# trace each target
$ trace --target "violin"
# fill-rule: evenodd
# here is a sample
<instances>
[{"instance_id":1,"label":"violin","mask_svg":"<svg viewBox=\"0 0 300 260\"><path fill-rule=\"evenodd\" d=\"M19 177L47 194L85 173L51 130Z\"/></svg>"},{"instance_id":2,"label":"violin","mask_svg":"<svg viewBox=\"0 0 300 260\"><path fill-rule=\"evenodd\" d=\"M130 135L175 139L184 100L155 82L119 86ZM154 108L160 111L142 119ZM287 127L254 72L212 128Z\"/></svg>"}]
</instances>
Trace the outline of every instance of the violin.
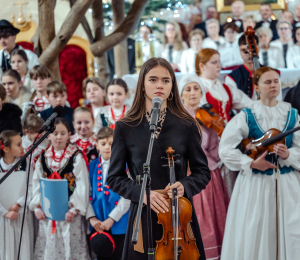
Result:
<instances>
[{"instance_id":1,"label":"violin","mask_svg":"<svg viewBox=\"0 0 300 260\"><path fill-rule=\"evenodd\" d=\"M223 119L222 118L216 111L211 104L207 103L208 104L205 104L198 109L196 113L196 119L199 119L200 123L200 124L204 125L209 128L211 128L217 132L219 136L220 137L221 137L226 125Z\"/></svg>"},{"instance_id":2,"label":"violin","mask_svg":"<svg viewBox=\"0 0 300 260\"><path fill-rule=\"evenodd\" d=\"M266 151L268 151L270 155L274 154L273 151L273 146L277 144L285 144L285 137L299 130L300 130L300 126L296 127L283 133L279 130L274 128L270 129L264 133L262 137L256 140L252 138L247 138L241 141L241 148L242 152L250 157L255 160L256 159L262 154Z\"/></svg>"},{"instance_id":3,"label":"violin","mask_svg":"<svg viewBox=\"0 0 300 260\"><path fill-rule=\"evenodd\" d=\"M255 37L255 30L250 26L248 26L245 33L247 45L249 49L251 59L253 60L254 70L255 71L260 68L259 59L259 54L257 45Z\"/></svg>"},{"instance_id":4,"label":"violin","mask_svg":"<svg viewBox=\"0 0 300 260\"><path fill-rule=\"evenodd\" d=\"M192 206L189 200L183 197L179 198L177 196L177 189L172 189L172 198L167 200L169 204L170 211L163 213L161 212L157 214L158 218L158 224L163 225L163 234L161 240L156 241L156 245L155 260L198 260L200 256L196 243L196 239L188 234L191 229L190 225L192 214ZM170 186L176 182L175 169L174 165L180 161L178 159L175 163L173 158L180 155L173 155L175 151L170 146L166 152L169 157L161 159L168 159L168 165L163 165L169 167L170 179Z\"/></svg>"}]
</instances>

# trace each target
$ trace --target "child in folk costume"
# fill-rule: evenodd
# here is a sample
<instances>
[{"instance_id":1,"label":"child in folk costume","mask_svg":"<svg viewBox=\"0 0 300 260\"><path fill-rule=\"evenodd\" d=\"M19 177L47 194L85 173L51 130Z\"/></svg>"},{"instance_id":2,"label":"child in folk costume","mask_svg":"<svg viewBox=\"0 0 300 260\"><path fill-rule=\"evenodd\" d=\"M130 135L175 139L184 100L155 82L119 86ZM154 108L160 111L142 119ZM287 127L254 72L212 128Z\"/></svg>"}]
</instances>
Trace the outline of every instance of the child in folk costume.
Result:
<instances>
[{"instance_id":1,"label":"child in folk costume","mask_svg":"<svg viewBox=\"0 0 300 260\"><path fill-rule=\"evenodd\" d=\"M200 101L201 105L208 103L212 104L215 109L225 122L229 122L231 118L230 113L231 109L240 110L248 106L252 103L252 100L243 93L242 91L222 83L218 78L220 74L221 67L220 62L220 56L219 52L213 49L203 49L197 54L196 61L196 73L200 78L201 86L204 92Z\"/></svg>"},{"instance_id":2,"label":"child in folk costume","mask_svg":"<svg viewBox=\"0 0 300 260\"><path fill-rule=\"evenodd\" d=\"M90 205L86 216L89 220L92 228L91 241L92 250L97 254L98 260L110 259L113 260L121 260L128 219L128 212L130 204L130 201L123 198L109 189L109 187L106 182L108 171L110 165L111 147L113 139L113 129L106 127L100 129L97 135L97 148L99 151L101 156L92 162L91 162L89 166L91 189ZM108 239L108 247L112 247L109 244L113 244L114 250L105 250L104 248L107 243L103 242L108 237L111 241L110 243Z\"/></svg>"},{"instance_id":3,"label":"child in folk costume","mask_svg":"<svg viewBox=\"0 0 300 260\"><path fill-rule=\"evenodd\" d=\"M255 72L254 77L255 90L259 93L260 99L234 117L226 127L221 139L219 150L219 154L222 160L231 169L240 171L235 184L228 211L222 250L221 259L228 259L235 260L246 259L250 260L267 259L293 260L299 258L300 252L300 228L299 224L300 214L300 177L299 173L300 167L300 132L295 132L285 137L287 143L274 145L274 155L268 155L267 151L254 160L236 148L244 138L250 138L259 139L269 128L274 128L284 132L299 126L298 110L291 108L291 104L275 100L280 91L279 75L276 70L268 67L262 67Z\"/></svg>"},{"instance_id":4,"label":"child in folk costume","mask_svg":"<svg viewBox=\"0 0 300 260\"><path fill-rule=\"evenodd\" d=\"M85 107L78 107L74 110L73 119L73 123L76 134L72 135L70 139L70 142L83 152L84 157L88 166L88 163L94 160L98 157L98 152L96 146L96 137L93 132L94 122L94 118L92 113L90 109Z\"/></svg>"},{"instance_id":5,"label":"child in folk costume","mask_svg":"<svg viewBox=\"0 0 300 260\"><path fill-rule=\"evenodd\" d=\"M26 173L27 165L25 160L3 183L1 189L5 189L3 185L10 185L6 183L13 183L8 178L18 178L15 176L19 175L18 180L23 180L21 184L12 185L10 188L10 197L16 197L20 196L10 207L9 209L3 206L4 200L8 200L8 196L0 198L0 260L8 260L17 259L20 237L25 200L25 190L20 194L19 190L21 186L26 188L26 180L27 178ZM23 151L21 136L17 132L10 130L4 130L0 136L0 179L10 170L22 155ZM23 260L33 259L33 243L32 222L32 218L29 216L27 208L23 230L22 241L20 255L20 259ZM27 201L30 201L31 187L31 182L29 182L28 198Z\"/></svg>"},{"instance_id":6,"label":"child in folk costume","mask_svg":"<svg viewBox=\"0 0 300 260\"><path fill-rule=\"evenodd\" d=\"M92 110L94 117L95 119L99 113L101 108L104 106L108 105L105 99L105 88L100 81L100 79L96 78L87 78L83 81L82 92L83 90L83 95L89 102L90 103L85 106Z\"/></svg>"},{"instance_id":7,"label":"child in folk costume","mask_svg":"<svg viewBox=\"0 0 300 260\"><path fill-rule=\"evenodd\" d=\"M226 187L224 185L219 166L220 160L218 153L219 142L218 135L216 131L201 124L202 138L202 143L201 145L207 157L211 175L211 180L203 191L193 197L193 203L199 224L205 251L206 259L220 259L223 238L225 227L225 223L229 199ZM195 117L198 109L202 92L199 78L195 75L186 75L181 78L178 87L180 96L183 101L183 105L192 116Z\"/></svg>"},{"instance_id":8,"label":"child in folk costume","mask_svg":"<svg viewBox=\"0 0 300 260\"><path fill-rule=\"evenodd\" d=\"M69 259L80 260L90 259L88 252L86 238L86 231L84 219L88 205L89 186L88 173L85 161L80 150L75 146L69 143L70 129L68 122L62 118L57 118L54 123L56 127L55 131L48 137L51 141L51 145L47 150L43 152L36 164L33 179L33 198L30 205L30 209L35 211L35 215L39 221L39 230L34 255L34 259L39 260L41 259L46 260L50 259L65 260ZM69 205L69 210L65 215L65 221L55 221L56 229L52 235L53 222L46 219L45 215L41 208L41 196L39 178L56 178L59 176L63 179L67 179L68 183Z\"/></svg>"},{"instance_id":9,"label":"child in folk costume","mask_svg":"<svg viewBox=\"0 0 300 260\"><path fill-rule=\"evenodd\" d=\"M109 105L101 108L99 113L95 121L95 128L97 133L101 128L106 126L114 129L115 124L118 120L122 119L129 110L131 105L123 104L128 96L128 88L126 82L121 79L117 78L110 81L107 86L106 89Z\"/></svg>"},{"instance_id":10,"label":"child in folk costume","mask_svg":"<svg viewBox=\"0 0 300 260\"><path fill-rule=\"evenodd\" d=\"M25 154L32 146L34 141L37 136L40 129L43 125L44 124L44 120L40 117L36 115L32 114L31 114L29 115L28 115L24 122L23 128L24 132L24 136L22 138L22 144ZM32 156L32 169L34 172L35 166L35 165L38 159L43 151L48 148L49 144L49 141L50 140L46 139L33 151Z\"/></svg>"}]
</instances>

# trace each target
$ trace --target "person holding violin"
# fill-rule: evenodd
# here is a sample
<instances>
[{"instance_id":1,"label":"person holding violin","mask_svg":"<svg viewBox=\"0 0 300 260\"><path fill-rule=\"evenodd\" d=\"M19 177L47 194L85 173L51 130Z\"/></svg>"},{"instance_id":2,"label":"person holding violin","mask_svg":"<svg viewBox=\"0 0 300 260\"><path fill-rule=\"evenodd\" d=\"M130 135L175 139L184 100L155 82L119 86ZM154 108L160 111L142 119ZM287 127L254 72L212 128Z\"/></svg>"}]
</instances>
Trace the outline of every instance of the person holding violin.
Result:
<instances>
[{"instance_id":1,"label":"person holding violin","mask_svg":"<svg viewBox=\"0 0 300 260\"><path fill-rule=\"evenodd\" d=\"M158 219L157 214L165 214L169 212L170 208L166 198L172 194L172 190L177 188L177 198L188 198L192 205L192 197L204 190L210 180L210 172L205 154L201 147L201 132L200 127L196 120L186 111L181 102L174 72L171 65L163 58L151 58L142 66L132 107L125 117L117 122L115 127L114 140L112 145L111 166L109 170L107 182L111 190L125 198L131 200L131 204L129 212L129 217L122 258L123 260L134 259L144 260L148 259L147 209L143 206L141 221L141 229L139 234L143 234L134 247L131 243L132 233L137 211L141 188L136 182L138 177L143 171L143 165L146 161L150 138L149 123L152 106L152 98L159 97L163 100L157 128L150 165L151 185L150 204L151 202L153 244L163 237L163 227L157 223ZM192 210L189 237L195 238L200 260L206 259L197 218L194 210ZM164 166L167 162L161 158L166 156L166 152L169 147L173 148L177 154L175 168L176 182L169 187L170 180L169 170ZM167 234L169 238L168 245L172 246L174 242L171 235ZM125 171L127 163L132 179L128 178L126 171ZM172 256L160 256L160 259L172 259ZM187 176L188 165L191 170L191 174ZM145 194L144 205L148 202ZM162 194L157 191L161 190L166 194ZM181 220L181 212L179 214Z\"/></svg>"},{"instance_id":2,"label":"person holding violin","mask_svg":"<svg viewBox=\"0 0 300 260\"><path fill-rule=\"evenodd\" d=\"M248 97L240 90L232 87L222 83L218 78L220 75L221 66L220 63L220 56L219 52L213 49L206 48L208 49L203 49L197 54L196 59L196 73L200 78L201 86L203 90L203 95L200 101L200 106L207 103L212 104L214 108L217 112L222 117L225 122L229 122L231 119L230 111L233 109L240 110L248 106L252 103L252 100Z\"/></svg>"},{"instance_id":3,"label":"person holding violin","mask_svg":"<svg viewBox=\"0 0 300 260\"><path fill-rule=\"evenodd\" d=\"M239 260L247 258L248 260L267 259L293 260L299 258L300 252L300 173L300 130L286 136L282 143L270 143L269 145L273 150L272 156L266 151L255 156L256 160L236 148L245 138L252 138L256 140L260 138L270 141L270 137L264 133L269 130L273 132L286 132L299 126L299 119L298 110L291 108L291 104L276 99L280 91L279 75L276 70L269 67L262 67L254 73L254 87L260 96L260 100L256 101L237 115L227 124L221 139L219 149L219 155L222 161L232 170L240 170L228 209L221 259ZM248 151L257 152L255 143L264 143L260 140L247 147Z\"/></svg>"},{"instance_id":4,"label":"person holding violin","mask_svg":"<svg viewBox=\"0 0 300 260\"><path fill-rule=\"evenodd\" d=\"M206 189L193 197L193 201L202 236L206 257L209 259L220 259L223 237L224 233L227 210L229 202L229 197L221 175L220 167L220 159L218 153L219 141L217 132L211 128L209 128L201 123L202 141L201 145L207 157L211 176L211 180ZM180 95L184 106L189 113L195 118L200 109L199 104L203 92L200 85L199 78L195 75L186 75L181 78L178 86Z\"/></svg>"}]
</instances>

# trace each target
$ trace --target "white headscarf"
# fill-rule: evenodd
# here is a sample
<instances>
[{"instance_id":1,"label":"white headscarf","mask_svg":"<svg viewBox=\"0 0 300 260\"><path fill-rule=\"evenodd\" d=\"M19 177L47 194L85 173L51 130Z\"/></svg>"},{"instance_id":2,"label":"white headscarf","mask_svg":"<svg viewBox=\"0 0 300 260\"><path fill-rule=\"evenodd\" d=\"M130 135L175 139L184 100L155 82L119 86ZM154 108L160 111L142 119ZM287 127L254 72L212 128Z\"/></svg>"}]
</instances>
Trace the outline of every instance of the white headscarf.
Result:
<instances>
[{"instance_id":1,"label":"white headscarf","mask_svg":"<svg viewBox=\"0 0 300 260\"><path fill-rule=\"evenodd\" d=\"M200 79L197 75L191 74L189 75L184 75L180 80L178 84L179 95L181 96L184 88L186 85L192 82L193 82L197 83L200 87L202 92L202 96L204 93L203 88L202 88Z\"/></svg>"}]
</instances>

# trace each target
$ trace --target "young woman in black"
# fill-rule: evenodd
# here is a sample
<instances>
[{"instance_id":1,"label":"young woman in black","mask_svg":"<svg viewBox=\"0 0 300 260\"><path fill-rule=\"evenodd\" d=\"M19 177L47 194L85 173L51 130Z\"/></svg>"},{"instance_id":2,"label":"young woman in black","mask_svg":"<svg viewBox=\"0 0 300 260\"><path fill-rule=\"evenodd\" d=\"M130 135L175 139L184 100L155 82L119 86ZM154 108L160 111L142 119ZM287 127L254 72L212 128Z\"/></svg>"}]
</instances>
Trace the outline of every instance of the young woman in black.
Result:
<instances>
[{"instance_id":1,"label":"young woman in black","mask_svg":"<svg viewBox=\"0 0 300 260\"><path fill-rule=\"evenodd\" d=\"M210 171L207 165L207 159L201 147L201 134L200 127L193 117L187 112L181 103L176 80L172 67L167 61L161 58L151 58L141 68L133 106L124 118L116 123L112 149L111 164L107 181L110 188L124 198L131 200L131 204L122 260L134 259L147 260L148 237L147 232L147 209L143 207L141 220L143 243L136 247L131 244L132 233L140 196L141 186L136 184L135 179L137 175L142 175L143 165L146 161L150 137L149 124L153 98L159 96L163 101L154 142L150 166L151 172L151 189L150 200L152 211L153 244L156 245L156 240L160 240L162 236L162 226L157 223L157 213L169 210L165 196L155 191L165 189L170 197L172 188L178 188L178 197L186 197L192 202L192 197L204 189L210 180ZM160 157L165 157L167 148L171 146L180 157L175 158L181 162L175 166L177 182L170 187L169 172L168 167L162 167L167 162ZM206 260L196 215L193 210L191 226L200 255L200 260ZM132 179L128 178L126 171L125 171L127 163ZM187 176L187 167L191 168L191 174ZM147 200L145 195L144 200L145 205Z\"/></svg>"}]
</instances>

